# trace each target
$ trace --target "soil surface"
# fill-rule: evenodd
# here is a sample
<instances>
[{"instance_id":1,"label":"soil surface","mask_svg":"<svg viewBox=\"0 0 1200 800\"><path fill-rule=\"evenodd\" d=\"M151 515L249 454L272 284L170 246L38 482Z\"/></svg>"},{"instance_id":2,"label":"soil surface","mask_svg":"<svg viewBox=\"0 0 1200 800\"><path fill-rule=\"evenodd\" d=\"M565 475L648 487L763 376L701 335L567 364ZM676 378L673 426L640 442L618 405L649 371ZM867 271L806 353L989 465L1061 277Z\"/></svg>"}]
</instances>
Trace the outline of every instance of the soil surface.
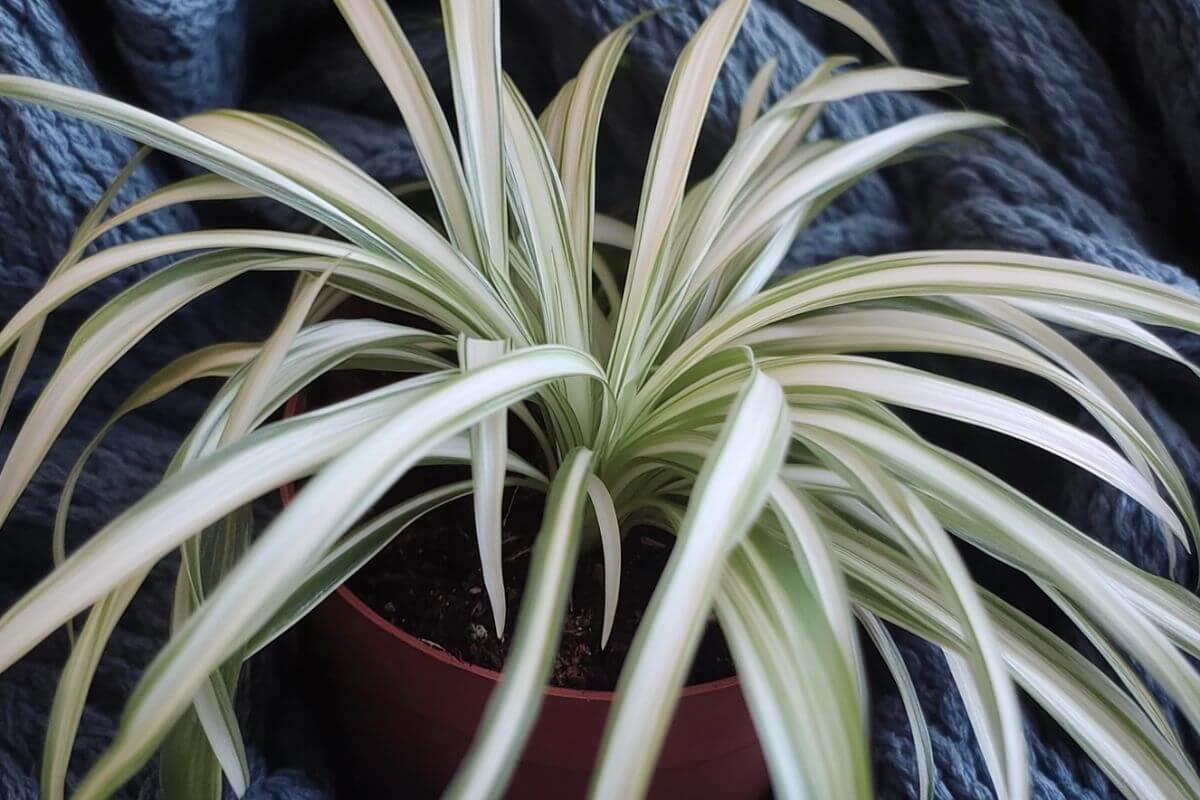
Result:
<instances>
[{"instance_id":1,"label":"soil surface","mask_svg":"<svg viewBox=\"0 0 1200 800\"><path fill-rule=\"evenodd\" d=\"M470 663L501 671L519 611L523 587L529 566L533 536L538 529L544 498L539 492L517 488L507 494L503 548L508 617L504 640L496 637L491 606L484 587L475 537L470 497L440 508L413 524L349 582L351 589L386 619L411 634ZM607 647L600 649L603 611L603 560L598 547L581 554L551 680L552 685L576 689L612 690L645 609L670 554L673 536L653 530L634 530L624 538L618 611ZM731 657L716 621L709 621L688 679L689 684L713 681L735 674ZM426 484L429 475L414 476L415 483Z\"/></svg>"}]
</instances>

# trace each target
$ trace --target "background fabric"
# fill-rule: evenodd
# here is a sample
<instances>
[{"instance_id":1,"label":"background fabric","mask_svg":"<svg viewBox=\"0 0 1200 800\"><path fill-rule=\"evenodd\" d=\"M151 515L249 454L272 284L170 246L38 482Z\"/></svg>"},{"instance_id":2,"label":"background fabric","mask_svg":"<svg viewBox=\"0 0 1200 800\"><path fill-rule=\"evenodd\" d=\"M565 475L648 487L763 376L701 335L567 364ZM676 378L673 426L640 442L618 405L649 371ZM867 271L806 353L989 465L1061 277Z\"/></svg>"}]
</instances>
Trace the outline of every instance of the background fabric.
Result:
<instances>
[{"instance_id":1,"label":"background fabric","mask_svg":"<svg viewBox=\"0 0 1200 800\"><path fill-rule=\"evenodd\" d=\"M880 26L905 64L967 76L972 84L950 96L876 96L830 106L821 134L854 137L932 107L965 105L1003 115L1014 130L873 176L851 191L815 222L790 255L792 270L851 254L943 247L1005 248L1091 260L1195 290L1200 225L1200 0L851 0ZM414 176L420 168L390 100L328 0L0 0L0 69L111 93L170 117L224 105L278 113L309 127L381 180ZM74 227L132 151L131 144L86 124L35 108L0 101L0 319L7 319L31 295L63 252ZM48 535L60 485L76 454L129 388L175 354L215 340L259 337L273 324L288 286L275 277L245 279L177 314L101 381L38 475L0 534L0 609L49 569ZM627 216L635 207L639 180L670 64L713 0L670 0L670 10L642 25L620 70L604 125L599 208ZM297 655L286 651L252 665L246 702L252 754L251 798L320 799L332 791L319 728L307 718ZM804 76L826 53L847 52L878 60L849 34L789 0L756 0L719 83L700 149L697 176L710 168L731 140L742 90L762 60L780 57L773 98ZM1012 479L1134 561L1163 575L1167 564L1154 525L1136 506L1045 456L987 437L937 425L926 429ZM151 486L213 387L180 391L122 423L94 457L76 495L69 537L76 544ZM504 63L536 105L550 97L605 32L657 0L504 0ZM105 657L82 724L71 776L78 777L105 746L137 674L163 640L170 564L157 570L125 619ZM0 677L0 798L35 798L44 725L67 640L56 636ZM924 702L936 747L939 798L991 798L986 771L942 658L931 648L905 637L902 643ZM1145 407L1193 481L1199 475L1197 387L1182 370L1122 347L1084 340ZM1036 798L1097 798L1117 796L1100 771L1047 719L1030 707L1027 728ZM872 732L879 793L888 798L915 797L916 775L902 706L888 679L875 679ZM105 281L55 314L17 403L13 423L26 412L74 329L97 304L158 265L148 264ZM105 236L104 245L219 221L297 223L292 214L264 204L162 211ZM435 2L403 3L401 18L443 92L448 79ZM972 554L972 564L985 584L1071 636L1024 580ZM153 160L137 171L120 195L121 204L186 171L176 162ZM155 797L152 765L123 790L123 797ZM1174 335L1170 341L1194 358L1200 355L1195 338ZM977 379L1011 385L1012 376L973 370ZM7 450L16 426L0 434L0 451ZM1175 578L1189 581L1193 568L1184 563ZM1041 387L1018 385L1024 396L1036 397Z\"/></svg>"}]
</instances>

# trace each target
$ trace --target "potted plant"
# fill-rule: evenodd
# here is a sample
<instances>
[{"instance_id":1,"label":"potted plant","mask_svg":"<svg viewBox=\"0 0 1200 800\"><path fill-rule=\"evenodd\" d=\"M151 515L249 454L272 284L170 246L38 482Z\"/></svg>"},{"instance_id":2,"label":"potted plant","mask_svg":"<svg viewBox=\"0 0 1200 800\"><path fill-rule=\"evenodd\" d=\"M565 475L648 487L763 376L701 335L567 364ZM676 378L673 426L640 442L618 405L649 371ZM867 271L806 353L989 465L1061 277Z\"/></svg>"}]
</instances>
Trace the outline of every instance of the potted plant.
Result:
<instances>
[{"instance_id":1,"label":"potted plant","mask_svg":"<svg viewBox=\"0 0 1200 800\"><path fill-rule=\"evenodd\" d=\"M511 780L542 708L552 713L560 695L547 690L579 553L603 566L599 645L611 636L618 607L623 537L648 528L675 539L631 639L595 754L588 753L591 796L622 799L647 792L674 712L693 715L688 698L743 693L774 789L780 796L865 797L872 793L864 720L867 684L858 632L863 630L905 693L928 796L932 764L919 706L887 625L898 626L945 649L999 796L1029 795L1018 688L1056 720L1130 797L1200 797L1200 780L1149 685L1161 687L1193 726L1200 721L1200 682L1186 657L1200 657L1200 607L1189 592L1144 573L976 465L927 441L892 409L910 409L990 429L1042 448L1115 485L1162 520L1166 547L1189 546L1199 526L1182 474L1153 428L1114 382L1058 328L1104 334L1183 361L1141 323L1200 331L1197 299L1158 283L1075 261L988 251L915 252L845 259L772 282L789 244L815 214L858 178L923 144L999 124L974 112L931 113L851 141L809 140L821 104L866 92L948 88L956 80L900 67L867 20L835 0L805 0L860 33L889 63L865 69L831 58L760 115L772 67L749 85L737 139L713 174L686 185L708 97L749 0L720 3L679 57L662 107L633 227L594 212L594 153L604 95L637 19L608 35L540 116L499 70L497 3L443 0L458 141L405 37L382 0L340 0L343 14L400 106L429 181L397 197L299 127L266 116L222 110L171 122L102 96L25 77L0 76L0 93L92 120L207 170L108 214L124 171L100 200L48 282L0 331L0 351L10 354L0 401L7 408L49 312L91 284L136 262L188 253L105 303L81 328L21 428L0 473L0 518L8 513L90 386L127 350L187 301L249 270L297 272L296 288L274 333L262 343L213 346L178 359L132 392L118 416L200 376L226 379L157 487L66 557L59 515L55 570L0 616L0 669L84 611L53 707L42 775L45 795L60 797L71 743L100 649L150 567L173 550L181 555L171 637L135 689L116 737L74 796L104 798L158 750L166 795L219 797L222 775L239 792L247 769L232 701L242 662L328 598L319 618L351 640L368 627L392 644L357 648L342 667L347 674L403 677L398 662L456 670L488 684L471 711L433 708L429 729L471 713L483 719L446 790L453 797L499 796ZM500 682L405 641L340 585L434 508L469 494L480 574L495 635L511 630ZM268 197L306 213L327 235L229 228L176 234L88 252L101 231L173 202ZM1023 401L890 358L903 352L967 357L1024 371L1057 386L1096 418L1103 440ZM1107 672L971 578L954 541L960 539L1032 578L1096 646ZM545 495L518 609L508 609L504 570L505 485ZM737 667L737 682L680 693L699 641L714 612ZM364 369L390 376L353 395L278 418L288 400L333 372ZM254 531L250 502L303 479L303 486L264 530ZM451 464L468 472L409 492L388 493L413 468ZM334 316L346 295L404 314L402 321ZM688 747L712 745L724 723L687 716ZM430 219L415 210L411 192L432 196ZM66 478L65 509L79 466ZM379 691L381 712L398 698Z\"/></svg>"}]
</instances>

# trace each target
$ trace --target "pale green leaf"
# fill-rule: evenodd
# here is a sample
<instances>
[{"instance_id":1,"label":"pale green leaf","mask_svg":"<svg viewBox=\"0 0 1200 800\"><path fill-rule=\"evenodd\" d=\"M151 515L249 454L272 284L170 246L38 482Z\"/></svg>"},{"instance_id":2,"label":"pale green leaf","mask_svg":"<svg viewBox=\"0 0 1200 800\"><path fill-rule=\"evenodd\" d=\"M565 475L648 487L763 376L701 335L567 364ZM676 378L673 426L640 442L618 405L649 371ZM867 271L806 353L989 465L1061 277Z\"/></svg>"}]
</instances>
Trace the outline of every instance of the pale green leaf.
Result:
<instances>
[{"instance_id":1,"label":"pale green leaf","mask_svg":"<svg viewBox=\"0 0 1200 800\"><path fill-rule=\"evenodd\" d=\"M501 120L500 12L499 3L472 0L442 0L443 19L467 192L473 211L486 268L496 281L507 281L507 214L504 181L505 135Z\"/></svg>"},{"instance_id":2,"label":"pale green leaf","mask_svg":"<svg viewBox=\"0 0 1200 800\"><path fill-rule=\"evenodd\" d=\"M872 796L864 708L854 687L853 673L848 670L820 602L786 548L758 533L754 533L730 556L717 598L718 616L730 642L747 697L768 762L774 791L781 797L822 797L868 798Z\"/></svg>"},{"instance_id":3,"label":"pale green leaf","mask_svg":"<svg viewBox=\"0 0 1200 800\"><path fill-rule=\"evenodd\" d=\"M501 411L486 418L471 430L471 461L475 526L485 588L490 600L497 637L503 639L507 608L503 575L502 542L503 493L507 448L507 414ZM508 350L505 341L464 338L459 341L459 358L463 369L469 370L493 362Z\"/></svg>"},{"instance_id":4,"label":"pale green leaf","mask_svg":"<svg viewBox=\"0 0 1200 800\"><path fill-rule=\"evenodd\" d=\"M488 700L478 734L444 795L449 798L501 797L538 712L557 651L574 572L592 462L592 452L582 448L568 454L551 484L541 527L534 542L529 573L512 644L499 685Z\"/></svg>"},{"instance_id":5,"label":"pale green leaf","mask_svg":"<svg viewBox=\"0 0 1200 800\"><path fill-rule=\"evenodd\" d=\"M678 536L678 540L636 634L616 692L591 789L593 798L622 798L640 795L645 789L713 597L724 559L753 523L766 500L770 477L779 469L787 439L784 398L780 387L761 373L755 373L733 406L726 424L700 474Z\"/></svg>"},{"instance_id":6,"label":"pale green leaf","mask_svg":"<svg viewBox=\"0 0 1200 800\"><path fill-rule=\"evenodd\" d=\"M877 28L864 16L843 0L796 0L801 4L838 22L853 32L874 48L877 52L889 61L894 63L898 60Z\"/></svg>"},{"instance_id":7,"label":"pale green leaf","mask_svg":"<svg viewBox=\"0 0 1200 800\"><path fill-rule=\"evenodd\" d=\"M143 147L138 149L110 184L83 220L73 237L68 251L50 273L51 278L74 265L83 254L87 244L97 236L103 216L107 213L115 199L117 193L150 152L148 148ZM0 425L6 417L21 380L31 361L42 331L43 321L38 321L29 327L22 335L10 357L0 389Z\"/></svg>"},{"instance_id":8,"label":"pale green leaf","mask_svg":"<svg viewBox=\"0 0 1200 800\"><path fill-rule=\"evenodd\" d=\"M564 89L564 105L561 123L561 140L550 145L561 178L569 223L569 232L581 307L587 307L590 301L591 276L590 261L593 247L595 162L602 110L614 75L636 26L647 14L643 13L634 17L610 33L592 49L575 78Z\"/></svg>"},{"instance_id":9,"label":"pale green leaf","mask_svg":"<svg viewBox=\"0 0 1200 800\"><path fill-rule=\"evenodd\" d=\"M921 707L918 693L907 665L890 631L874 614L860 610L858 617L868 635L883 659L898 688L912 734L918 775L918 796L920 800L932 800L936 770L932 744L925 715Z\"/></svg>"},{"instance_id":10,"label":"pale green leaf","mask_svg":"<svg viewBox=\"0 0 1200 800\"><path fill-rule=\"evenodd\" d=\"M410 43L384 0L337 0L337 4L358 41L397 104L434 193L447 228L456 246L476 265L483 266L481 231L477 230L471 212L466 181L450 130L433 89Z\"/></svg>"},{"instance_id":11,"label":"pale green leaf","mask_svg":"<svg viewBox=\"0 0 1200 800\"><path fill-rule=\"evenodd\" d=\"M763 62L748 85L742 101L736 130L739 135L745 132L759 115L779 63L777 57L772 57Z\"/></svg>"},{"instance_id":12,"label":"pale green leaf","mask_svg":"<svg viewBox=\"0 0 1200 800\"><path fill-rule=\"evenodd\" d=\"M282 202L311 217L369 250L386 250L391 248L358 220L334 206L301 180L293 180L259 161L187 128L130 105L86 91L33 78L0 74L0 96L28 101L100 124L152 147L178 156Z\"/></svg>"},{"instance_id":13,"label":"pale green leaf","mask_svg":"<svg viewBox=\"0 0 1200 800\"><path fill-rule=\"evenodd\" d=\"M967 645L959 668L952 658L952 671L962 693L999 797L1026 798L1030 791L1026 751L1017 696L1007 674L991 624L969 574L951 539L918 496L845 441L801 424L795 428L799 439L816 450L819 456L854 486L860 496L886 521L900 543L932 579L963 628Z\"/></svg>"},{"instance_id":14,"label":"pale green leaf","mask_svg":"<svg viewBox=\"0 0 1200 800\"><path fill-rule=\"evenodd\" d=\"M665 271L660 262L669 246L683 196L691 161L718 72L739 28L749 0L725 0L705 21L685 47L676 64L664 99L644 181L629 269L610 365L611 380L619 396L624 387L636 347L661 298Z\"/></svg>"},{"instance_id":15,"label":"pale green leaf","mask_svg":"<svg viewBox=\"0 0 1200 800\"><path fill-rule=\"evenodd\" d=\"M602 649L606 647L612 628L617 608L621 575L622 547L621 535L618 515L611 496L604 482L593 475L589 480L587 490L599 529L604 565L604 603L601 640L600 644Z\"/></svg>"}]
</instances>

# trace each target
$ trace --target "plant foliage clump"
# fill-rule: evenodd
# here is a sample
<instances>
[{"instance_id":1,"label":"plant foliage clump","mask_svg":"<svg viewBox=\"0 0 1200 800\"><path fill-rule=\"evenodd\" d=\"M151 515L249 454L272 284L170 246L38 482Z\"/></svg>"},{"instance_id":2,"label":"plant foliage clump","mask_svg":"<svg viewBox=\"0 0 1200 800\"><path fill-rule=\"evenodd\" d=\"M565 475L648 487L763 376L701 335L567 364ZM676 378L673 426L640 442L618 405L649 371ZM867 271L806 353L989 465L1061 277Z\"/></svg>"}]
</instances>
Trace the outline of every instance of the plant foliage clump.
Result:
<instances>
[{"instance_id":1,"label":"plant foliage clump","mask_svg":"<svg viewBox=\"0 0 1200 800\"><path fill-rule=\"evenodd\" d=\"M637 19L610 33L539 116L500 69L498 3L442 0L458 130L453 131L411 46L383 0L338 0L345 18L401 109L428 181L390 192L305 130L267 115L218 110L172 122L96 94L24 77L0 75L0 92L111 127L145 145L88 216L46 285L0 330L0 351L9 354L0 407L7 410L49 312L94 282L150 258L181 256L102 306L80 329L21 428L0 473L0 519L10 512L56 437L99 377L156 325L192 299L252 270L295 272L296 287L277 329L264 342L219 344L179 358L132 392L112 421L193 379L217 376L225 381L157 486L68 557L63 551L66 508L90 447L66 481L55 537L56 569L0 617L0 669L85 611L52 711L43 772L43 795L61 798L72 741L101 649L150 567L172 550L181 552L169 640L134 690L114 742L77 789L77 798L105 798L158 749L167 796L219 798L223 776L240 793L248 771L232 702L241 666L427 511L471 494L482 564L498 630L506 621L500 552L501 502L506 484L544 490L547 503L505 673L450 796L498 796L539 708L581 542L598 540L606 565L605 639L616 609L622 532L651 524L679 537L622 672L592 786L595 798L627 798L643 793L703 624L714 609L731 647L778 795L843 799L871 796L860 629L896 676L910 715L925 797L934 785L930 738L889 625L904 629L944 649L1000 797L1028 797L1030 785L1017 689L1048 712L1130 797L1200 797L1200 781L1149 682L1161 687L1193 726L1200 724L1200 682L1187 657L1200 657L1200 605L1187 590L1144 573L978 466L923 439L894 409L916 410L993 430L1045 449L1119 488L1161 520L1165 548L1190 547L1199 525L1183 476L1152 426L1101 368L1059 331L1064 328L1108 336L1184 361L1143 324L1200 332L1200 302L1167 286L1076 261L1000 252L937 251L848 258L774 281L790 245L821 210L856 180L919 146L999 124L976 112L933 112L847 142L815 139L811 130L824 104L869 92L946 89L959 80L899 66L874 27L838 0L801 0L854 29L884 57L878 67L832 57L762 112L774 65L766 65L748 89L736 139L711 176L686 184L709 96L750 0L721 2L680 55L663 102L633 226L594 210L595 152L604 98ZM307 214L324 235L253 229L198 230L88 251L99 234L136 216L175 203L267 197ZM1025 371L1074 397L1106 433L1096 437L1018 399L892 359L912 353L966 357ZM1093 641L1107 669L1084 659L1048 630L973 582L954 542L958 538L1029 576ZM361 367L394 374L395 380L363 395L275 422L274 411L322 374ZM112 211L116 189L151 149L177 155L207 170ZM389 487L414 465L469 464L471 480L448 483L370 515ZM302 477L306 486L262 531L253 531L250 502ZM421 324L335 318L337 304L350 295L413 315ZM428 219L405 200L414 192L433 197ZM507 441L510 423L528 432L529 452Z\"/></svg>"}]
</instances>

